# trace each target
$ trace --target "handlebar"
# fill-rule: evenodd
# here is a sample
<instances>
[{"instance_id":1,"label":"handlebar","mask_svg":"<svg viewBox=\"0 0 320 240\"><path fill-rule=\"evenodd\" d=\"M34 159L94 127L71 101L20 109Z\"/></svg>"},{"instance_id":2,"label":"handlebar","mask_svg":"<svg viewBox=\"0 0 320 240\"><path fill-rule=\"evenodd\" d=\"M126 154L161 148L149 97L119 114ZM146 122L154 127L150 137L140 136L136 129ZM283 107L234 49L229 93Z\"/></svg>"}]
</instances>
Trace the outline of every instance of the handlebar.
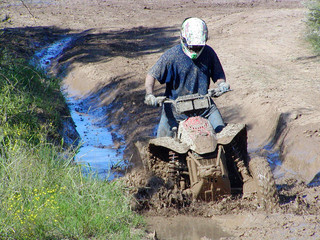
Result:
<instances>
[{"instance_id":1,"label":"handlebar","mask_svg":"<svg viewBox=\"0 0 320 240\"><path fill-rule=\"evenodd\" d=\"M194 100L196 98L205 98L214 97L218 97L227 92L232 90L229 90L225 92L220 92L222 91L218 88L214 88L212 89L208 89L208 93L205 95L196 94L190 95L186 95L191 97L188 98L188 100L192 99L192 96L194 96ZM181 101L181 99L179 99L173 100L168 98L164 96L160 96L156 97L157 101L157 105L160 106L161 106L165 103L170 103L175 105L177 101ZM186 97L185 95L184 97Z\"/></svg>"},{"instance_id":2,"label":"handlebar","mask_svg":"<svg viewBox=\"0 0 320 240\"><path fill-rule=\"evenodd\" d=\"M209 89L207 94L205 95L195 94L180 96L177 99L173 100L163 96L156 97L157 105L161 107L164 103L168 103L172 104L178 114L182 113L189 114L198 113L196 112L202 111L211 107L213 103L211 97L219 97L219 96L228 91L222 91L218 88L214 88L216 89Z\"/></svg>"}]
</instances>

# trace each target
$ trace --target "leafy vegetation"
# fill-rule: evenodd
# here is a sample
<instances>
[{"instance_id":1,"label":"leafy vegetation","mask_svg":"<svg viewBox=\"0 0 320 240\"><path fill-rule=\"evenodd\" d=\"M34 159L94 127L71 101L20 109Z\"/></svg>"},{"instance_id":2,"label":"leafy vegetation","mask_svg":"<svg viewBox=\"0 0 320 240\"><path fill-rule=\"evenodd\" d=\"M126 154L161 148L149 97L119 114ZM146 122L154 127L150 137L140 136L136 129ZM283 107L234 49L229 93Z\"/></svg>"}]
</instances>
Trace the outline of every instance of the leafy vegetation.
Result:
<instances>
[{"instance_id":1,"label":"leafy vegetation","mask_svg":"<svg viewBox=\"0 0 320 240\"><path fill-rule=\"evenodd\" d=\"M317 53L320 54L320 0L310 0L309 2L308 0L307 6L309 9L308 17L307 22L309 29L309 31L307 37L309 41L310 41L314 48Z\"/></svg>"},{"instance_id":2,"label":"leafy vegetation","mask_svg":"<svg viewBox=\"0 0 320 240\"><path fill-rule=\"evenodd\" d=\"M56 79L47 77L42 73L29 66L24 59L13 53L7 48L0 47L0 176L0 239L140 239L141 231L133 230L143 226L142 218L130 210L129 204L130 198L125 192L125 188L118 181L112 182L106 182L91 176L84 177L82 173L82 167L73 163L74 151L65 151L62 138L58 133L61 126L61 119L68 114L65 107L65 101L60 91L60 82Z\"/></svg>"}]
</instances>

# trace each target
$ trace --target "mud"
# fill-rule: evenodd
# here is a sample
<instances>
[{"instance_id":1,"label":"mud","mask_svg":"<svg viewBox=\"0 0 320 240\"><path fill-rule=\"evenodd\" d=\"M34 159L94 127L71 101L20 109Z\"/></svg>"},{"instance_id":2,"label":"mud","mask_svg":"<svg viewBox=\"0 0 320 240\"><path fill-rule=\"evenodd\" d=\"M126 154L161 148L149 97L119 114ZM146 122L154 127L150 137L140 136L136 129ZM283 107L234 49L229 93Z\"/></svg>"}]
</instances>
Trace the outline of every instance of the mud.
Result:
<instances>
[{"instance_id":1,"label":"mud","mask_svg":"<svg viewBox=\"0 0 320 240\"><path fill-rule=\"evenodd\" d=\"M184 239L193 240L203 240L210 239L214 240L219 239L226 237L231 237L231 235L225 232L219 227L218 223L213 220L209 219L205 219L197 217L189 217L184 215L182 216L171 217L165 219L161 217L148 217L148 229L155 230L159 239L174 240L186 240Z\"/></svg>"},{"instance_id":2,"label":"mud","mask_svg":"<svg viewBox=\"0 0 320 240\"><path fill-rule=\"evenodd\" d=\"M145 75L161 54L180 40L178 32L181 21L190 16L198 16L206 20L209 30L209 39L208 44L214 48L220 58L230 84L233 90L217 99L216 103L227 123L245 123L248 127L248 147L250 152L258 152L274 163L273 167L280 200L280 208L272 213L262 212L254 199L247 199L240 196L231 196L214 203L191 202L189 206L177 207L168 207L163 204L164 190L156 199L157 194L150 194L155 200L147 202L150 207L141 212L147 216L172 216L183 214L202 217L204 220L213 219L214 223L207 222L207 226L218 224L221 229L230 235L227 239L319 239L320 226L319 211L319 178L316 177L320 170L319 124L320 78L319 57L314 55L304 39L306 10L301 1L288 0L272 1L228 1L224 0L200 1L129 1L115 0L107 1L69 0L35 1L25 1L26 7L19 0L1 1L1 28L7 28L5 35L1 34L2 44L9 40L15 42L18 51L30 57L39 49L54 42L62 36L73 36L81 33L81 37L74 43L73 47L65 50L63 55L58 61L53 72L64 79L64 84L73 88L82 96L100 99L100 105L107 108L104 125L123 136L125 142L118 143L125 147L124 158L138 167L140 161L135 151L135 142L139 140L143 141L154 135L154 130L160 115L159 109L150 108L143 104ZM137 167L125 176L130 179L128 190L134 194L147 187L149 176ZM155 95L161 95L164 87L157 85ZM157 189L165 189L156 180Z\"/></svg>"}]
</instances>

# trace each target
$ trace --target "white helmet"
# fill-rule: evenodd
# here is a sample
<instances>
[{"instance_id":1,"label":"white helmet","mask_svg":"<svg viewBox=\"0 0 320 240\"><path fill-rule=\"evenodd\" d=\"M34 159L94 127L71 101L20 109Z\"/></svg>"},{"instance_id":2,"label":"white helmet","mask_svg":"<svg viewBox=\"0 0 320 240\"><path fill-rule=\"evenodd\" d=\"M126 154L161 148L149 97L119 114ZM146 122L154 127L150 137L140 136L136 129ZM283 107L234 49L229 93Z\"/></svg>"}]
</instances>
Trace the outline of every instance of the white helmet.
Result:
<instances>
[{"instance_id":1,"label":"white helmet","mask_svg":"<svg viewBox=\"0 0 320 240\"><path fill-rule=\"evenodd\" d=\"M181 42L184 53L192 59L195 59L199 57L203 50L205 45L208 38L208 31L206 23L202 20L198 18L193 17L191 18L186 18L182 24L181 33Z\"/></svg>"}]
</instances>

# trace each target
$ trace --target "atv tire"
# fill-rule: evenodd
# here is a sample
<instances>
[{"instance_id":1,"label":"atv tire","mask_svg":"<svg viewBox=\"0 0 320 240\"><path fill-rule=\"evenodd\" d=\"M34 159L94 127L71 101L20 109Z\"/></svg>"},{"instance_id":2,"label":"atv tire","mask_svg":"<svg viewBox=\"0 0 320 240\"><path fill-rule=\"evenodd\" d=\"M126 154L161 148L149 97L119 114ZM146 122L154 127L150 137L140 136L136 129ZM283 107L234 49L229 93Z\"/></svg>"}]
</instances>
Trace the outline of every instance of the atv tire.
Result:
<instances>
[{"instance_id":1,"label":"atv tire","mask_svg":"<svg viewBox=\"0 0 320 240\"><path fill-rule=\"evenodd\" d=\"M265 158L261 157L255 157L250 160L249 165L249 169L252 176L255 182L258 200L261 207L265 210L270 212L277 208L279 203L279 199L275 183L271 169L268 162Z\"/></svg>"}]
</instances>

